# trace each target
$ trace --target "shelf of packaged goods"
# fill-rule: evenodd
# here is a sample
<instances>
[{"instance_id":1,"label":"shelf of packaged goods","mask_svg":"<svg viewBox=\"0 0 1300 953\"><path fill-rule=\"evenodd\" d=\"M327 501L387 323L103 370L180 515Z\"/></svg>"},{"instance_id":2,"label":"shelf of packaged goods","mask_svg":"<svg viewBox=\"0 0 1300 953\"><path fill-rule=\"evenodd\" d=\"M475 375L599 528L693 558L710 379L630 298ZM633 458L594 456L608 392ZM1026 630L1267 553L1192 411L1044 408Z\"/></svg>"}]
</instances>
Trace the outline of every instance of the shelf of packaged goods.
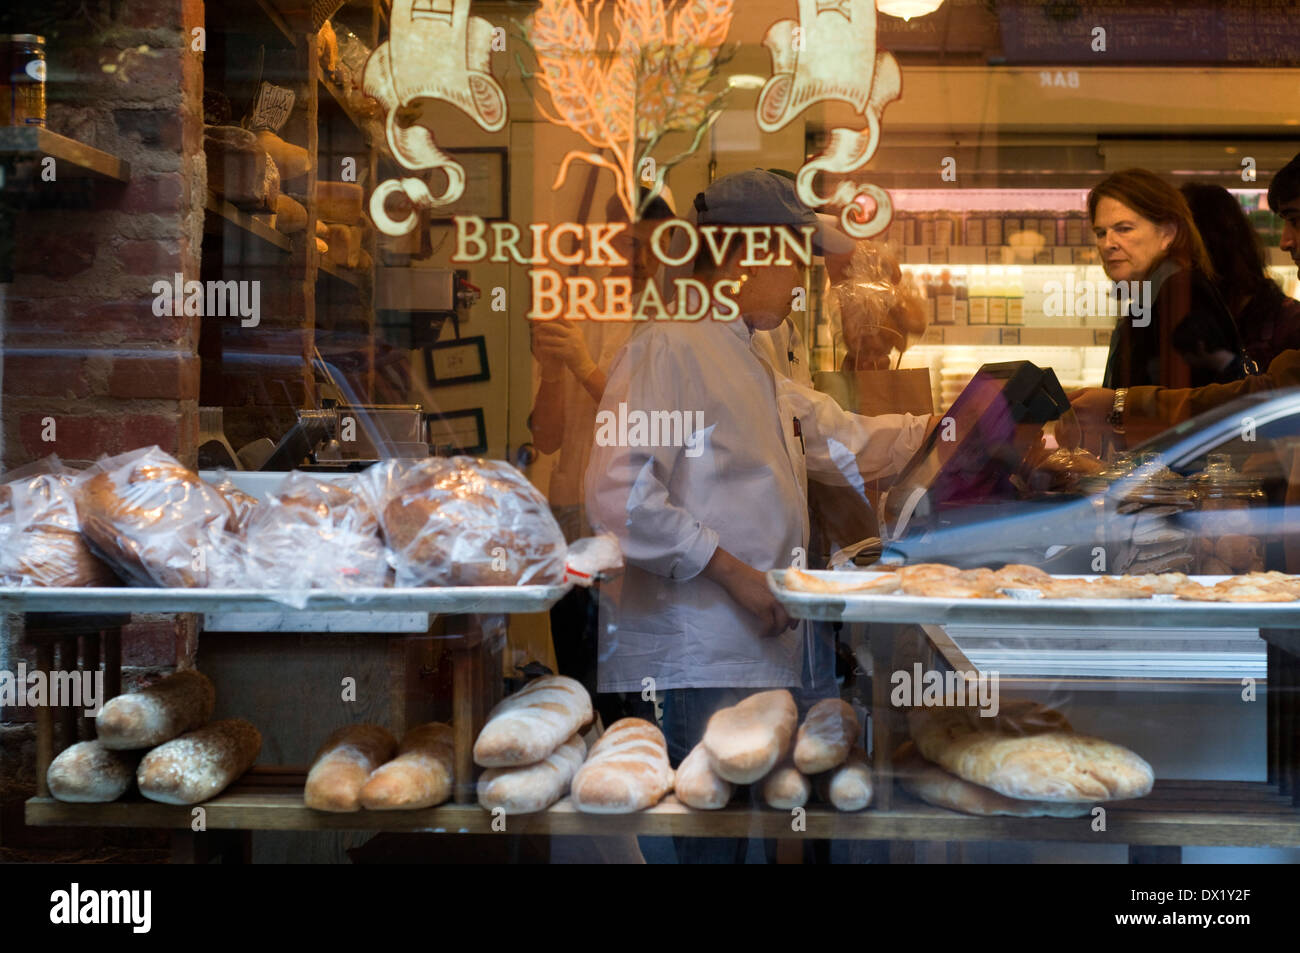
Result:
<instances>
[{"instance_id":1,"label":"shelf of packaged goods","mask_svg":"<svg viewBox=\"0 0 1300 953\"><path fill-rule=\"evenodd\" d=\"M948 346L977 346L996 347L1019 346L1061 347L1108 347L1111 328L1089 327L1071 327L979 325L933 325L920 337L913 341L913 345Z\"/></svg>"},{"instance_id":2,"label":"shelf of packaged goods","mask_svg":"<svg viewBox=\"0 0 1300 953\"><path fill-rule=\"evenodd\" d=\"M130 178L130 163L109 153L41 127L31 126L0 127L0 155L34 159L49 157L55 158L55 175L63 174L72 177L94 177L119 182L127 182Z\"/></svg>"},{"instance_id":3,"label":"shelf of packaged goods","mask_svg":"<svg viewBox=\"0 0 1300 953\"><path fill-rule=\"evenodd\" d=\"M653 808L632 814L598 815L579 813L567 798L543 813L506 817L506 833L537 835L627 835L907 841L1050 841L1173 846L1177 845L1300 847L1300 814L1275 786L1259 782L1160 780L1151 794L1139 800L1105 803L1105 831L1095 830L1092 812L1074 819L973 816L945 810L896 794L891 809L844 813L816 804L804 809L803 831L792 831L792 812L737 804L715 811L695 811L670 796ZM201 805L208 830L334 830L493 834L493 816L478 805L448 805L413 811L326 813L306 808L302 794L302 769L259 767L222 795ZM195 807L166 805L135 798L104 804L72 804L38 796L26 802L26 823L32 826L126 827L191 830Z\"/></svg>"},{"instance_id":4,"label":"shelf of packaged goods","mask_svg":"<svg viewBox=\"0 0 1300 953\"><path fill-rule=\"evenodd\" d=\"M1049 246L1037 250L1021 246L969 246L965 245L933 246L908 245L902 247L900 263L906 268L931 268L935 267L989 265L1053 268L1072 267L1080 268L1099 264L1094 246Z\"/></svg>"},{"instance_id":5,"label":"shelf of packaged goods","mask_svg":"<svg viewBox=\"0 0 1300 953\"><path fill-rule=\"evenodd\" d=\"M269 225L255 218L250 214L239 209L213 192L209 191L205 203L205 209L209 231L217 218L230 223L269 244L284 251L291 250L291 240L285 235Z\"/></svg>"}]
</instances>

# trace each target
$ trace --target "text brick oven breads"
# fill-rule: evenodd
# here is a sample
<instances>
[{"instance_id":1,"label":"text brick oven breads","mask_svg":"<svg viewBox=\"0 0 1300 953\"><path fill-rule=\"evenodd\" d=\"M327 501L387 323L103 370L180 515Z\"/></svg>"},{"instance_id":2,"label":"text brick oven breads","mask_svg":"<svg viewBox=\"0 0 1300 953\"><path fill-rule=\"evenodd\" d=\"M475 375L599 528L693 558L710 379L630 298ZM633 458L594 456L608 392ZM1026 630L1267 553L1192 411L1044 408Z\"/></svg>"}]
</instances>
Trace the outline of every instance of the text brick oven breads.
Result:
<instances>
[{"instance_id":1,"label":"text brick oven breads","mask_svg":"<svg viewBox=\"0 0 1300 953\"><path fill-rule=\"evenodd\" d=\"M560 583L564 578L565 541L546 500L518 470L506 463L459 456L379 465L370 477L398 586L499 586Z\"/></svg>"}]
</instances>

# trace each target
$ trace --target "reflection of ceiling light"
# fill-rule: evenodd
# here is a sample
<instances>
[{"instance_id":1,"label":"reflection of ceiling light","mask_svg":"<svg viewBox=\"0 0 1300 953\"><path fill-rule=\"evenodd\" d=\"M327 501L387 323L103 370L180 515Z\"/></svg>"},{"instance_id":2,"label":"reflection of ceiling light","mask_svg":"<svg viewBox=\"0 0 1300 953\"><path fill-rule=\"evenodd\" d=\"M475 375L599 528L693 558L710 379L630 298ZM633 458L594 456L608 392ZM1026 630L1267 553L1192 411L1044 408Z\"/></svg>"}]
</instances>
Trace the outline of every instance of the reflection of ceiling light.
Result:
<instances>
[{"instance_id":1,"label":"reflection of ceiling light","mask_svg":"<svg viewBox=\"0 0 1300 953\"><path fill-rule=\"evenodd\" d=\"M736 74L728 77L728 87L734 89L756 90L762 87L767 80L763 77L752 74Z\"/></svg>"},{"instance_id":2,"label":"reflection of ceiling light","mask_svg":"<svg viewBox=\"0 0 1300 953\"><path fill-rule=\"evenodd\" d=\"M942 4L944 0L878 0L877 8L880 13L902 18L906 21L916 16L924 16L935 12Z\"/></svg>"}]
</instances>

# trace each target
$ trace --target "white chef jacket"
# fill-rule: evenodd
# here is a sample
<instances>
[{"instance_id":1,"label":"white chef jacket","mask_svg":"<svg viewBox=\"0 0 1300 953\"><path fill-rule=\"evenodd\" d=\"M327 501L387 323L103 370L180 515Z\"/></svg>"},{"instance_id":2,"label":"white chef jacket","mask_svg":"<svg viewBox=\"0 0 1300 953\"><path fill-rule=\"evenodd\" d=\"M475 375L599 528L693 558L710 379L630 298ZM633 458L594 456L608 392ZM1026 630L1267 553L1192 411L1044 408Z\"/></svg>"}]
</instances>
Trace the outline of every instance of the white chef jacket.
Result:
<instances>
[{"instance_id":1,"label":"white chef jacket","mask_svg":"<svg viewBox=\"0 0 1300 953\"><path fill-rule=\"evenodd\" d=\"M773 638L763 636L757 619L701 573L719 545L758 570L790 566L808 545L807 476L811 470L822 482L855 484L899 471L921 444L928 418L909 415L858 416L845 412L829 397L772 372L749 327L740 319L724 322L707 319L690 323L654 323L637 329L614 361L600 411L666 411L703 412L702 453L688 457L686 447L593 446L586 479L588 514L596 528L615 533L624 548L628 570L616 584L602 589L598 681L599 691L642 691L650 677L656 690L703 687L790 687L800 683L802 629ZM797 417L803 441L794 432Z\"/></svg>"}]
</instances>

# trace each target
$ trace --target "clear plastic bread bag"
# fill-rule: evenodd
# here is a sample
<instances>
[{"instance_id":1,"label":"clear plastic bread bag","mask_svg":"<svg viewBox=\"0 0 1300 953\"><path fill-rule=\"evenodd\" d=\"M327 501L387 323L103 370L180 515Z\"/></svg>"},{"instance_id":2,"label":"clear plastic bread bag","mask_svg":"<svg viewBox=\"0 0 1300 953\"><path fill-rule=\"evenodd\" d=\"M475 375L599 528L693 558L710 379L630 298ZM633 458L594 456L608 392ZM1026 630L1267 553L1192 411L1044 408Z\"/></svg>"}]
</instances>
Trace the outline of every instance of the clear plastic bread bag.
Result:
<instances>
[{"instance_id":1,"label":"clear plastic bread bag","mask_svg":"<svg viewBox=\"0 0 1300 953\"><path fill-rule=\"evenodd\" d=\"M368 470L365 481L376 506L398 586L499 586L560 584L565 576L566 543L545 499L520 471L505 462L458 456L410 461L386 461Z\"/></svg>"},{"instance_id":2,"label":"clear plastic bread bag","mask_svg":"<svg viewBox=\"0 0 1300 953\"><path fill-rule=\"evenodd\" d=\"M76 587L113 585L117 581L111 569L90 551L80 534L73 490L78 472L63 465L57 456L52 455L37 462L8 473L4 484L0 486L0 586Z\"/></svg>"},{"instance_id":3,"label":"clear plastic bread bag","mask_svg":"<svg viewBox=\"0 0 1300 953\"><path fill-rule=\"evenodd\" d=\"M156 445L101 459L77 478L74 492L83 536L92 550L113 567L120 577L136 586L167 588L221 586L232 584L238 569L232 534L227 531L234 512L221 493Z\"/></svg>"},{"instance_id":4,"label":"clear plastic bread bag","mask_svg":"<svg viewBox=\"0 0 1300 953\"><path fill-rule=\"evenodd\" d=\"M303 594L315 588L338 592L383 587L387 584L389 569L377 519L370 503L354 491L351 480L326 481L293 471L254 509L244 529L245 575L249 587L281 590L291 603L303 604Z\"/></svg>"}]
</instances>

